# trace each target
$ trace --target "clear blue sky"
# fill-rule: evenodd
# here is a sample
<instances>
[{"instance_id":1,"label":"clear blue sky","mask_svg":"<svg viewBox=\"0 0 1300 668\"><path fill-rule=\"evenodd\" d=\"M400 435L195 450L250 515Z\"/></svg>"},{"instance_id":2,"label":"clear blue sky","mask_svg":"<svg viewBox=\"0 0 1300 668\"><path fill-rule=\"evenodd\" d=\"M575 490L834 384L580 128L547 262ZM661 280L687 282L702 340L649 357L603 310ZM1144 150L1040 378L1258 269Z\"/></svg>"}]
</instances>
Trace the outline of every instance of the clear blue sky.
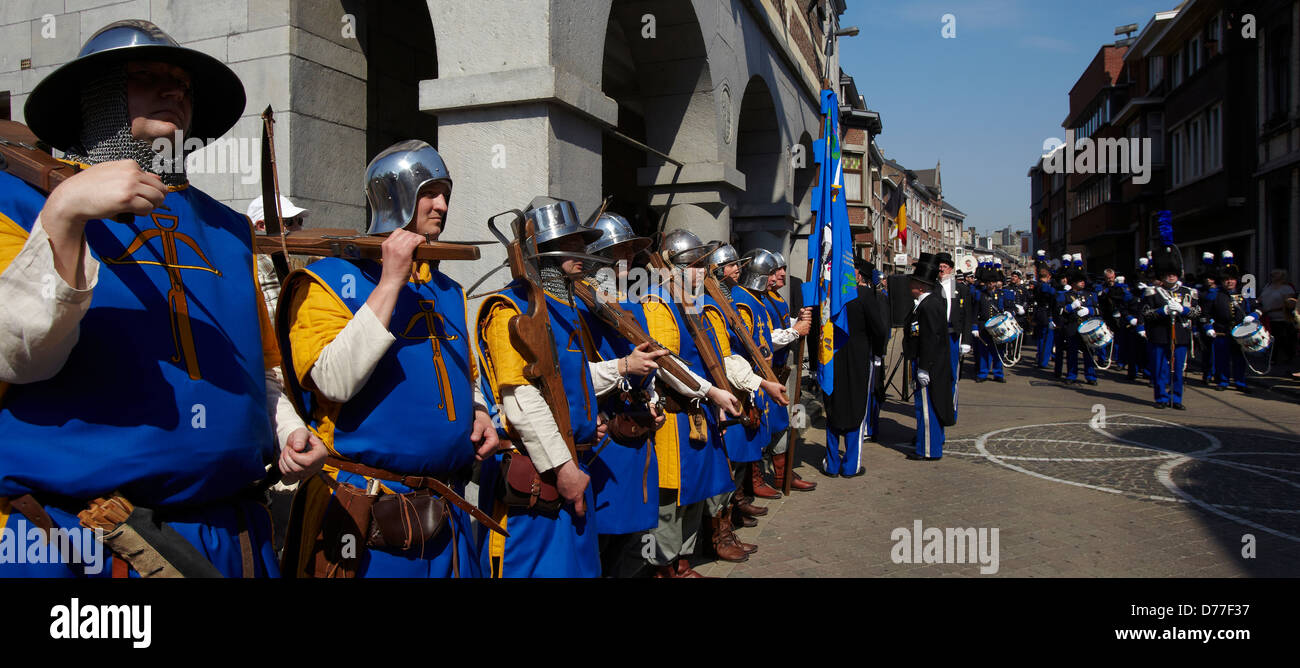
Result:
<instances>
[{"instance_id":1,"label":"clear blue sky","mask_svg":"<svg viewBox=\"0 0 1300 668\"><path fill-rule=\"evenodd\" d=\"M1011 225L1015 229L1029 229L1029 172L1048 137L1063 137L1062 123L1068 112L1068 92L1103 44L1115 42L1114 28L1135 22L1144 28L1155 12L1173 9L1180 0L910 0L850 0L840 25L860 27L860 35L840 39L842 69L854 77L868 107L881 113L884 130L876 142L886 156L911 169L930 169L941 160L944 198L968 215L967 223L985 232ZM941 17L950 13L956 16L956 38L943 39Z\"/></svg>"}]
</instances>

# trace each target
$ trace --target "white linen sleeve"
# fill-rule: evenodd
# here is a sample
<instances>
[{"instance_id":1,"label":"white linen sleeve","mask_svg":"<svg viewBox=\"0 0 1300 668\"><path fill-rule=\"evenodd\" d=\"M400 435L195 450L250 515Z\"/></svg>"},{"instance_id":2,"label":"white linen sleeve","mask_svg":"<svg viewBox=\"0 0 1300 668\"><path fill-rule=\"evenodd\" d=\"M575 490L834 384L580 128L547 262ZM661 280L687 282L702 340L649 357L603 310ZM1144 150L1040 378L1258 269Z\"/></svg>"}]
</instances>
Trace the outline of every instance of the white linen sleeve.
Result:
<instances>
[{"instance_id":1,"label":"white linen sleeve","mask_svg":"<svg viewBox=\"0 0 1300 668\"><path fill-rule=\"evenodd\" d=\"M89 309L93 292L97 283L100 263L92 257L87 244L83 241L85 289L77 290L68 285L55 269L53 252L39 216L23 247L0 276L0 382L22 384L48 380L59 372L79 339L79 323Z\"/></svg>"},{"instance_id":2,"label":"white linen sleeve","mask_svg":"<svg viewBox=\"0 0 1300 668\"><path fill-rule=\"evenodd\" d=\"M503 390L501 409L512 428L519 436L528 455L539 472L549 471L570 461L572 457L558 428L551 410L538 389L530 385L508 387Z\"/></svg>"},{"instance_id":3,"label":"white linen sleeve","mask_svg":"<svg viewBox=\"0 0 1300 668\"><path fill-rule=\"evenodd\" d=\"M347 402L363 388L380 360L396 339L389 330L380 323L368 305L364 305L354 316L334 340L325 346L310 372L310 376L317 389L327 398L336 402Z\"/></svg>"}]
</instances>

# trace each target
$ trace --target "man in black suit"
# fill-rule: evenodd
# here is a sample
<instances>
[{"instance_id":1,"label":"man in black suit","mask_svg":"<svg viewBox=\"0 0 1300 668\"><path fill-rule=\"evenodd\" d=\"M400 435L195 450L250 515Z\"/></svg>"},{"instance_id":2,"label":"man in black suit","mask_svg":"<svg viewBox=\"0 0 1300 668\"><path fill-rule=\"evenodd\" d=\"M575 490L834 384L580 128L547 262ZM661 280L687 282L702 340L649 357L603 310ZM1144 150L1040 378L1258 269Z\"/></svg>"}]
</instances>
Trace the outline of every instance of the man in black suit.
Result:
<instances>
[{"instance_id":1,"label":"man in black suit","mask_svg":"<svg viewBox=\"0 0 1300 668\"><path fill-rule=\"evenodd\" d=\"M956 424L953 387L955 383L951 363L951 340L948 334L946 305L943 299L932 298L941 269L934 255L923 253L915 266L910 285L915 304L904 325L904 355L912 362L915 384L914 400L917 422L915 441L916 452L908 459L935 460L941 458L945 427Z\"/></svg>"},{"instance_id":2,"label":"man in black suit","mask_svg":"<svg viewBox=\"0 0 1300 668\"><path fill-rule=\"evenodd\" d=\"M942 297L945 302L947 329L950 345L950 362L952 367L954 416L957 410L957 380L960 376L960 364L963 357L971 351L972 341L963 338L971 327L976 302L971 293L970 286L957 280L954 274L955 264L951 255L945 252L934 255L940 269L938 284L934 293L936 297Z\"/></svg>"},{"instance_id":3,"label":"man in black suit","mask_svg":"<svg viewBox=\"0 0 1300 668\"><path fill-rule=\"evenodd\" d=\"M872 263L859 260L855 263L858 285L857 296L845 304L848 323L848 340L838 346L834 357L835 391L826 397L827 425L827 451L823 469L826 475L851 477L865 473L859 464L863 439L873 433L868 407L873 396L879 396L883 370L883 359L889 331L887 308L881 308L876 291L866 285L874 270ZM839 454L839 442L844 439L844 455Z\"/></svg>"}]
</instances>

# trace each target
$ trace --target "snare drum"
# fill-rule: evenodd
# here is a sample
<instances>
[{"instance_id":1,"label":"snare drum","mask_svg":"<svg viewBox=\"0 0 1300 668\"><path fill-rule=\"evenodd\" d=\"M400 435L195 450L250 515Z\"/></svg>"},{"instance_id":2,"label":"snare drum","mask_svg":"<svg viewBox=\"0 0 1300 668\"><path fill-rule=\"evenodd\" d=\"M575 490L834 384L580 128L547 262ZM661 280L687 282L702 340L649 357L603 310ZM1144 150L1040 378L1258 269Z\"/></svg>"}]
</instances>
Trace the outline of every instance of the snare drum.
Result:
<instances>
[{"instance_id":1,"label":"snare drum","mask_svg":"<svg viewBox=\"0 0 1300 668\"><path fill-rule=\"evenodd\" d=\"M993 317L985 322L984 328L997 344L1007 344L1017 339L1024 332L1012 314L1004 313Z\"/></svg>"},{"instance_id":2,"label":"snare drum","mask_svg":"<svg viewBox=\"0 0 1300 668\"><path fill-rule=\"evenodd\" d=\"M1078 328L1078 333L1090 350L1095 350L1103 348L1112 342L1113 338L1112 333L1101 318L1091 318L1081 323Z\"/></svg>"},{"instance_id":3,"label":"snare drum","mask_svg":"<svg viewBox=\"0 0 1300 668\"><path fill-rule=\"evenodd\" d=\"M1268 349L1271 344L1271 338L1268 332L1262 327L1260 322L1256 321L1250 323L1242 324L1232 328L1230 334L1245 351L1253 353L1259 353Z\"/></svg>"}]
</instances>

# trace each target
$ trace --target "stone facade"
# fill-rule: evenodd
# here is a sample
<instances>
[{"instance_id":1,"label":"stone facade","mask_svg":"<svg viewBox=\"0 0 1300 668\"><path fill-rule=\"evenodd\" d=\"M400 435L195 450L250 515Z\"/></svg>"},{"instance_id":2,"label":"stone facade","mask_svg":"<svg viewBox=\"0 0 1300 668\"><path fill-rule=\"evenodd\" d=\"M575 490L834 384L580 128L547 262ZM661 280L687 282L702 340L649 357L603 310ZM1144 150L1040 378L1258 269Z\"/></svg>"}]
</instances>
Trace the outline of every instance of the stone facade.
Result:
<instances>
[{"instance_id":1,"label":"stone facade","mask_svg":"<svg viewBox=\"0 0 1300 668\"><path fill-rule=\"evenodd\" d=\"M0 7L0 92L9 91L12 118L21 120L26 95L40 78L71 58L94 31L114 20L137 17L153 21L183 44L228 62L247 87L246 115L226 137L247 142L256 166L261 111L269 104L276 111L276 148L282 192L313 211L309 226L364 228L366 207L361 179L367 160L396 139L421 138L439 147L456 182L445 239L486 239L486 218L545 194L574 200L584 215L612 196L611 208L632 218L643 233L688 226L705 238L733 240L742 251L759 246L785 250L788 257L803 257L814 165L810 149L820 131L819 92L827 72L839 72L837 56L825 57L825 35L837 29L843 0L792 3L779 0L610 0L578 3L567 0L391 0L6 0ZM190 173L196 185L241 211L259 191L257 168L250 173ZM467 285L505 256L498 247L487 246L481 263L449 263L448 272ZM615 136L615 132L670 156L671 162ZM51 38L41 32L52 18L56 31Z\"/></svg>"}]
</instances>

